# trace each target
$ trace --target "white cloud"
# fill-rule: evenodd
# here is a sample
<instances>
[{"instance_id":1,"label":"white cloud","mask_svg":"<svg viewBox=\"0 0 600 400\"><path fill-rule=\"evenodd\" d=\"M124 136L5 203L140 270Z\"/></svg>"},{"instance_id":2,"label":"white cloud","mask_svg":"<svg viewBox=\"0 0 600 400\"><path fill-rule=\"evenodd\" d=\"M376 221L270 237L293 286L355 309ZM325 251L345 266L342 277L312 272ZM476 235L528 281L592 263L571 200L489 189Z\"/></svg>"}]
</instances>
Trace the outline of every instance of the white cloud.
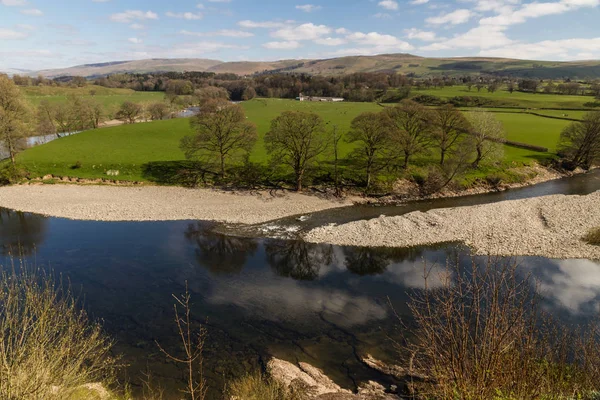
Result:
<instances>
[{"instance_id":1,"label":"white cloud","mask_svg":"<svg viewBox=\"0 0 600 400\"><path fill-rule=\"evenodd\" d=\"M371 46L393 50L409 50L413 49L413 46L406 42L399 39L394 36L375 32L366 33L356 32L347 36L347 39L360 45Z\"/></svg>"},{"instance_id":2,"label":"white cloud","mask_svg":"<svg viewBox=\"0 0 600 400\"><path fill-rule=\"evenodd\" d=\"M300 47L300 43L297 41L274 41L272 42L268 42L263 44L262 46L269 49L286 50L295 49Z\"/></svg>"},{"instance_id":3,"label":"white cloud","mask_svg":"<svg viewBox=\"0 0 600 400\"><path fill-rule=\"evenodd\" d=\"M469 49L490 49L511 44L513 41L507 37L501 27L487 26L478 26L462 34L456 35L452 38L443 40L420 48L423 51L432 51L449 50L462 48Z\"/></svg>"},{"instance_id":4,"label":"white cloud","mask_svg":"<svg viewBox=\"0 0 600 400\"><path fill-rule=\"evenodd\" d=\"M346 42L355 45L355 47L341 49L326 55L331 56L364 55L368 55L398 52L406 52L415 48L408 42L401 40L394 36L375 32L366 33L358 32L353 33L348 33L345 38Z\"/></svg>"},{"instance_id":5,"label":"white cloud","mask_svg":"<svg viewBox=\"0 0 600 400\"><path fill-rule=\"evenodd\" d=\"M42 16L43 14L43 12L41 10L37 9L26 9L19 11L23 14L31 16Z\"/></svg>"},{"instance_id":6,"label":"white cloud","mask_svg":"<svg viewBox=\"0 0 600 400\"><path fill-rule=\"evenodd\" d=\"M420 5L425 4L429 2L429 0L412 0L410 3L414 5Z\"/></svg>"},{"instance_id":7,"label":"white cloud","mask_svg":"<svg viewBox=\"0 0 600 400\"><path fill-rule=\"evenodd\" d=\"M339 46L344 44L348 42L346 40L341 38L337 38L327 37L328 38L323 38L315 40L315 43L326 46Z\"/></svg>"},{"instance_id":8,"label":"white cloud","mask_svg":"<svg viewBox=\"0 0 600 400\"><path fill-rule=\"evenodd\" d=\"M379 6L384 8L388 10L398 10L399 6L397 1L393 0L383 0L378 3Z\"/></svg>"},{"instance_id":9,"label":"white cloud","mask_svg":"<svg viewBox=\"0 0 600 400\"><path fill-rule=\"evenodd\" d=\"M483 56L517 58L540 59L570 59L581 58L577 54L582 53L587 56L582 58L600 58L600 37L595 38L579 38L556 40L549 40L532 43L514 43L509 46L498 47L483 50L478 54Z\"/></svg>"},{"instance_id":10,"label":"white cloud","mask_svg":"<svg viewBox=\"0 0 600 400\"><path fill-rule=\"evenodd\" d=\"M15 39L23 39L28 37L27 33L20 32L10 29L0 28L0 39L4 40Z\"/></svg>"},{"instance_id":11,"label":"white cloud","mask_svg":"<svg viewBox=\"0 0 600 400\"><path fill-rule=\"evenodd\" d=\"M199 20L203 18L203 14L201 13L194 13L190 12L176 13L169 11L165 13L165 16L173 18L177 18L189 20Z\"/></svg>"},{"instance_id":12,"label":"white cloud","mask_svg":"<svg viewBox=\"0 0 600 400\"><path fill-rule=\"evenodd\" d=\"M522 23L529 19L542 17L542 16L562 14L583 7L596 7L600 4L600 0L563 0L559 2L531 3L524 4L520 8L516 9L510 6L505 6L493 9L499 13L495 16L484 18L480 20L480 25L488 25L507 26ZM493 7L493 3L482 3L481 7Z\"/></svg>"},{"instance_id":13,"label":"white cloud","mask_svg":"<svg viewBox=\"0 0 600 400\"><path fill-rule=\"evenodd\" d=\"M301 25L283 28L271 33L271 36L286 41L315 40L331 33L332 29L324 25L316 25L312 23L306 23Z\"/></svg>"},{"instance_id":14,"label":"white cloud","mask_svg":"<svg viewBox=\"0 0 600 400\"><path fill-rule=\"evenodd\" d=\"M275 21L264 21L260 22L258 21L244 20L238 22L238 25L242 27L251 29L256 28L263 28L268 29L283 28L294 22L292 21L287 21L283 22Z\"/></svg>"},{"instance_id":15,"label":"white cloud","mask_svg":"<svg viewBox=\"0 0 600 400\"><path fill-rule=\"evenodd\" d=\"M141 30L145 28L144 24L134 23L130 25L130 28L136 30Z\"/></svg>"},{"instance_id":16,"label":"white cloud","mask_svg":"<svg viewBox=\"0 0 600 400\"><path fill-rule=\"evenodd\" d=\"M189 36L206 37L213 37L217 36L230 37L242 38L253 37L254 35L253 33L244 31L223 29L223 30L214 31L210 32L193 32L184 30L180 31L180 35L181 34Z\"/></svg>"},{"instance_id":17,"label":"white cloud","mask_svg":"<svg viewBox=\"0 0 600 400\"><path fill-rule=\"evenodd\" d=\"M388 13L376 13L378 14L374 14L373 17L381 19L390 19L393 17Z\"/></svg>"},{"instance_id":18,"label":"white cloud","mask_svg":"<svg viewBox=\"0 0 600 400\"><path fill-rule=\"evenodd\" d=\"M426 23L435 25L450 24L455 25L465 23L469 21L473 14L470 10L466 9L459 9L449 13L443 14L436 17L431 17L426 19Z\"/></svg>"},{"instance_id":19,"label":"white cloud","mask_svg":"<svg viewBox=\"0 0 600 400\"><path fill-rule=\"evenodd\" d=\"M136 10L128 10L121 13L117 13L110 16L110 20L115 22L126 23L130 23L136 20L158 20L158 15L151 11L145 11L147 12Z\"/></svg>"},{"instance_id":20,"label":"white cloud","mask_svg":"<svg viewBox=\"0 0 600 400\"><path fill-rule=\"evenodd\" d=\"M206 0L213 3L229 3L232 1L230 0Z\"/></svg>"},{"instance_id":21,"label":"white cloud","mask_svg":"<svg viewBox=\"0 0 600 400\"><path fill-rule=\"evenodd\" d=\"M134 38L130 38L127 40L131 43L135 44L139 44L143 43L143 40L138 38L132 37Z\"/></svg>"},{"instance_id":22,"label":"white cloud","mask_svg":"<svg viewBox=\"0 0 600 400\"><path fill-rule=\"evenodd\" d=\"M309 13L315 11L319 10L323 7L317 5L307 4L305 5L296 5L295 8L302 11Z\"/></svg>"},{"instance_id":23,"label":"white cloud","mask_svg":"<svg viewBox=\"0 0 600 400\"><path fill-rule=\"evenodd\" d=\"M24 6L28 4L29 3L25 0L0 0L0 4L7 6Z\"/></svg>"},{"instance_id":24,"label":"white cloud","mask_svg":"<svg viewBox=\"0 0 600 400\"><path fill-rule=\"evenodd\" d=\"M410 39L416 39L424 41L434 41L438 39L435 32L430 31L426 31L420 30L416 28L412 28L408 29L405 29L404 32L407 38Z\"/></svg>"}]
</instances>

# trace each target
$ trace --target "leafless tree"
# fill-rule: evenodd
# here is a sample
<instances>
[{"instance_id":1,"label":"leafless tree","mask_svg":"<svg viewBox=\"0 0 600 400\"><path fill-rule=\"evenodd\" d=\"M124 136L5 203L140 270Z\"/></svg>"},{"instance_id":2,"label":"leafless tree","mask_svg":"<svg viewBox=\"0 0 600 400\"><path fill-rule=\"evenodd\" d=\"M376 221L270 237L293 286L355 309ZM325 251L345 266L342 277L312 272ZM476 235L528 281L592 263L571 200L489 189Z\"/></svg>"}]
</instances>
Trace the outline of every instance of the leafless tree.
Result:
<instances>
[{"instance_id":1,"label":"leafless tree","mask_svg":"<svg viewBox=\"0 0 600 400\"><path fill-rule=\"evenodd\" d=\"M185 293L180 296L172 295L175 300L174 309L175 322L184 352L184 357L179 357L174 355L166 350L157 342L156 343L162 353L169 359L177 363L184 364L186 368L186 389L182 391L189 395L192 400L203 400L206 395L207 387L203 371L203 352L206 336L206 332L205 328L201 326L199 330L194 331L192 327L191 308L191 296L189 292L187 280L186 283ZM178 308L181 307L182 311Z\"/></svg>"},{"instance_id":2,"label":"leafless tree","mask_svg":"<svg viewBox=\"0 0 600 400\"><path fill-rule=\"evenodd\" d=\"M473 168L478 168L481 162L485 160L492 160L501 158L503 154L503 143L505 140L505 134L503 126L495 117L492 113L486 112L472 112L468 114L468 120L471 125L471 133L469 137L469 144L475 149L476 157L472 164Z\"/></svg>"},{"instance_id":3,"label":"leafless tree","mask_svg":"<svg viewBox=\"0 0 600 400\"><path fill-rule=\"evenodd\" d=\"M205 103L199 113L190 120L191 125L197 134L184 137L181 141L180 146L188 159L217 159L219 167L221 178L225 177L227 160L238 158L248 153L254 145L258 137L255 125L247 120L244 111L241 106L222 101L210 101Z\"/></svg>"},{"instance_id":4,"label":"leafless tree","mask_svg":"<svg viewBox=\"0 0 600 400\"><path fill-rule=\"evenodd\" d=\"M301 191L303 187L303 182L308 168L312 166L328 146L323 119L318 114L293 111L286 111L271 122L271 129L265 136L265 145L273 163L286 165L292 168L295 176L296 191Z\"/></svg>"},{"instance_id":5,"label":"leafless tree","mask_svg":"<svg viewBox=\"0 0 600 400\"><path fill-rule=\"evenodd\" d=\"M403 100L398 106L385 109L384 112L389 129L390 138L395 147L403 154L403 167L407 169L411 157L417 154L422 153L431 147L433 127L431 123L432 119L431 112L424 106L411 100Z\"/></svg>"},{"instance_id":6,"label":"leafless tree","mask_svg":"<svg viewBox=\"0 0 600 400\"><path fill-rule=\"evenodd\" d=\"M127 101L121 105L117 114L117 119L124 121L125 123L134 124L137 118L142 114L143 107L139 104L133 102Z\"/></svg>"},{"instance_id":7,"label":"leafless tree","mask_svg":"<svg viewBox=\"0 0 600 400\"><path fill-rule=\"evenodd\" d=\"M366 185L367 189L371 186L372 174L384 167L388 158L391 145L389 125L384 115L380 113L369 112L360 114L352 121L350 130L346 136L346 141L358 144L352 155L358 160L365 171L366 177Z\"/></svg>"},{"instance_id":8,"label":"leafless tree","mask_svg":"<svg viewBox=\"0 0 600 400\"><path fill-rule=\"evenodd\" d=\"M8 152L12 165L16 165L16 154L25 147L24 139L30 132L30 127L28 123L29 115L29 110L25 103L17 86L8 77L0 75L0 141Z\"/></svg>"},{"instance_id":9,"label":"leafless tree","mask_svg":"<svg viewBox=\"0 0 600 400\"><path fill-rule=\"evenodd\" d=\"M435 110L432 115L433 119L433 132L432 137L433 141L440 150L440 165L444 165L447 153L452 150L469 131L469 122L459 110L450 105L445 105Z\"/></svg>"},{"instance_id":10,"label":"leafless tree","mask_svg":"<svg viewBox=\"0 0 600 400\"><path fill-rule=\"evenodd\" d=\"M559 153L568 159L573 167L580 167L588 169L593 165L600 162L600 110L586 114L581 122L575 122L566 127L561 134L559 142Z\"/></svg>"},{"instance_id":11,"label":"leafless tree","mask_svg":"<svg viewBox=\"0 0 600 400\"><path fill-rule=\"evenodd\" d=\"M161 120L165 119L169 115L170 109L169 105L164 102L155 102L147 106L147 110L149 114L152 121Z\"/></svg>"}]
</instances>

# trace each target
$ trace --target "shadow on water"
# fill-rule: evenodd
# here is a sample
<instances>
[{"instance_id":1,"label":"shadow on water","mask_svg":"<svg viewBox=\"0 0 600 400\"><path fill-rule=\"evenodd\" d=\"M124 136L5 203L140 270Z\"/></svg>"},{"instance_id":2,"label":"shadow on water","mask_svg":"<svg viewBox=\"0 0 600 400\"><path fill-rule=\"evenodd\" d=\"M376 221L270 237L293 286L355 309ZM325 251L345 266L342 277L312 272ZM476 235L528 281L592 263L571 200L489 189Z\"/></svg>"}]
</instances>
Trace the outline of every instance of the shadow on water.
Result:
<instances>
[{"instance_id":1,"label":"shadow on water","mask_svg":"<svg viewBox=\"0 0 600 400\"><path fill-rule=\"evenodd\" d=\"M160 354L155 341L176 354L178 347L177 334L173 323L172 294L182 294L187 280L192 293L194 322L207 324L206 371L212 398L221 398L224 382L264 365L265 360L272 356L291 361L304 361L322 369L342 387L353 389L357 383L372 380L391 383L361 362L358 357L368 353L385 361L399 362L388 337L398 334L398 323L388 303L409 322L407 304L410 292L423 290L424 261L431 271L430 287L438 287L446 275L446 258L460 259L464 268L470 268L469 250L455 244L409 249L385 249L342 247L281 240L231 237L213 232L211 224L192 221L153 222L109 222L75 221L0 210L0 264L6 265L10 261L6 256L19 244L24 247L25 258L68 278L75 289L81 289L91 315L102 319L106 330L116 341L116 351L123 354L127 366L124 377L138 390L142 371L151 369L156 380L173 394L183 378L183 371ZM581 321L596 315L600 302L600 264L587 260L551 260L542 258L522 257L523 273L532 272L545 296L545 308L565 321Z\"/></svg>"}]
</instances>

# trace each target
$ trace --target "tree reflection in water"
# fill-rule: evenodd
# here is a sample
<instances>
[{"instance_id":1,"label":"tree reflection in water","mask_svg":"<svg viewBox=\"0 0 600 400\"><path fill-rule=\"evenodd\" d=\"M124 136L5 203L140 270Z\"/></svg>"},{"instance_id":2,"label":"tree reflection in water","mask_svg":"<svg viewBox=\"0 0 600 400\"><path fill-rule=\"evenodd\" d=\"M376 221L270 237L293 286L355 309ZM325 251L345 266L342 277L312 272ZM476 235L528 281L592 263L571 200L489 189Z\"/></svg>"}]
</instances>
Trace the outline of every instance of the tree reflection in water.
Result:
<instances>
[{"instance_id":1,"label":"tree reflection in water","mask_svg":"<svg viewBox=\"0 0 600 400\"><path fill-rule=\"evenodd\" d=\"M254 254L259 246L256 240L251 238L229 236L214 232L211 227L201 223L194 224L190 224L184 233L187 240L197 246L195 252L197 261L201 266L206 267L212 274L236 274L241 272L245 265L248 258Z\"/></svg>"},{"instance_id":2,"label":"tree reflection in water","mask_svg":"<svg viewBox=\"0 0 600 400\"><path fill-rule=\"evenodd\" d=\"M297 280L313 280L318 277L321 267L332 264L335 258L332 245L313 244L302 241L267 240L265 243L265 250L268 262L271 267L279 276L286 277L290 277Z\"/></svg>"},{"instance_id":3,"label":"tree reflection in water","mask_svg":"<svg viewBox=\"0 0 600 400\"><path fill-rule=\"evenodd\" d=\"M0 252L3 256L14 255L21 255L26 256L34 253L37 246L44 241L46 232L47 218L40 215L19 212L3 208L0 208Z\"/></svg>"},{"instance_id":4,"label":"tree reflection in water","mask_svg":"<svg viewBox=\"0 0 600 400\"><path fill-rule=\"evenodd\" d=\"M351 272L360 276L383 274L392 263L400 263L405 261L409 261L413 262L418 260L423 255L424 249L416 247L404 248L380 248L358 247L344 247L343 251L345 259L345 266Z\"/></svg>"}]
</instances>

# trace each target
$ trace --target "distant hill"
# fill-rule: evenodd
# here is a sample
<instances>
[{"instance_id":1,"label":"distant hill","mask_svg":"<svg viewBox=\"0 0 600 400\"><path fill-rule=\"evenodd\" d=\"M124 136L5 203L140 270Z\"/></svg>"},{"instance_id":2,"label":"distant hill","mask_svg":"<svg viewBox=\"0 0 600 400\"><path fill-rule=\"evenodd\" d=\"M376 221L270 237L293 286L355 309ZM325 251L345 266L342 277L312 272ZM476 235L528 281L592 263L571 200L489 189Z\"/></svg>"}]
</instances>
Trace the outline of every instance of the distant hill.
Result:
<instances>
[{"instance_id":1,"label":"distant hill","mask_svg":"<svg viewBox=\"0 0 600 400\"><path fill-rule=\"evenodd\" d=\"M51 78L68 75L91 77L119 73L137 73L199 71L206 71L220 73L234 73L240 75L249 75L258 73L292 72L319 75L338 75L361 72L387 72L392 71L405 74L412 74L418 77L446 75L469 75L492 74L500 76L531 77L546 79L579 78L600 78L600 60L590 61L563 62L471 57L455 58L428 58L407 54L385 54L373 56L352 56L328 59L308 60L288 60L256 62L225 62L207 59L154 59L131 61L121 61L77 66L69 68L30 72L29 75L41 75Z\"/></svg>"},{"instance_id":2,"label":"distant hill","mask_svg":"<svg viewBox=\"0 0 600 400\"><path fill-rule=\"evenodd\" d=\"M21 69L16 69L8 68L6 69L0 69L0 74L6 74L10 76L17 74L18 75L27 75L31 73L33 71Z\"/></svg>"}]
</instances>

